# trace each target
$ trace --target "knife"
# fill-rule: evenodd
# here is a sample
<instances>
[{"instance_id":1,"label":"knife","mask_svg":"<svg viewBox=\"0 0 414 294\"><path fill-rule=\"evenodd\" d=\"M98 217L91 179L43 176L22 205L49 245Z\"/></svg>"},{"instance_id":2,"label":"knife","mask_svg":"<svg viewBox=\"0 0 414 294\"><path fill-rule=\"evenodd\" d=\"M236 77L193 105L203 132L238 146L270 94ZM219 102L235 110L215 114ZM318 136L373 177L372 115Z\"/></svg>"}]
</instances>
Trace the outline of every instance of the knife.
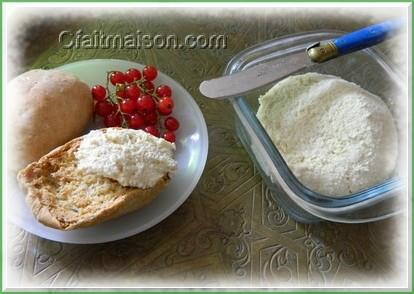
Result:
<instances>
[{"instance_id":1,"label":"knife","mask_svg":"<svg viewBox=\"0 0 414 294\"><path fill-rule=\"evenodd\" d=\"M259 64L248 69L229 75L205 81L200 84L199 90L206 97L214 99L222 99L242 95L258 88L264 86L303 69L316 64L325 62L331 59L373 46L395 35L402 25L401 19L396 19L377 24L372 25L344 35L336 39L328 41L315 43L311 45L305 50L291 54L283 58Z\"/></svg>"}]
</instances>

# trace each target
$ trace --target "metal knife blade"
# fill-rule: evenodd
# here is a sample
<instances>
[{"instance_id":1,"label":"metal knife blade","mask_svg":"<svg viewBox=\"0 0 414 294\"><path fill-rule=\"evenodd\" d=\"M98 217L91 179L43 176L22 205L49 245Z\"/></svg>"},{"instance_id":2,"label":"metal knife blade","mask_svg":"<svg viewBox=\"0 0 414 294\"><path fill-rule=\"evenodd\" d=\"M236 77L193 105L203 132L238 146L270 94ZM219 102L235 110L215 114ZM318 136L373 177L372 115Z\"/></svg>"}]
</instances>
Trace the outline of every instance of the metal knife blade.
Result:
<instances>
[{"instance_id":1,"label":"metal knife blade","mask_svg":"<svg viewBox=\"0 0 414 294\"><path fill-rule=\"evenodd\" d=\"M225 76L205 81L200 84L199 90L205 97L216 99L222 99L245 94L260 87L271 83L311 65L315 64L309 57L305 49L303 51L286 56L286 57L263 63L230 75Z\"/></svg>"}]
</instances>

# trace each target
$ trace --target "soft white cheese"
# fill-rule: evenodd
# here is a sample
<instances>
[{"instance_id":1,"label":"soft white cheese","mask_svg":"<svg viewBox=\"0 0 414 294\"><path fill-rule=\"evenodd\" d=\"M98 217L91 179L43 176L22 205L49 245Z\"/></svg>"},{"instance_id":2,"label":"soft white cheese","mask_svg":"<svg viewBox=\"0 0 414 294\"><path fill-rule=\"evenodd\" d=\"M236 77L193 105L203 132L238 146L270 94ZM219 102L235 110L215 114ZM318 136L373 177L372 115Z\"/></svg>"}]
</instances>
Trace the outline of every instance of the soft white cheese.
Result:
<instances>
[{"instance_id":1,"label":"soft white cheese","mask_svg":"<svg viewBox=\"0 0 414 294\"><path fill-rule=\"evenodd\" d=\"M396 164L397 154L397 131L391 112L381 98L365 90L353 83L344 80L338 77L313 73L302 75L292 76L278 83L264 95L259 98L260 105L257 116L294 174L304 185L317 192L331 196L342 196L353 193L383 181L391 175Z\"/></svg>"},{"instance_id":2,"label":"soft white cheese","mask_svg":"<svg viewBox=\"0 0 414 294\"><path fill-rule=\"evenodd\" d=\"M75 155L78 162L78 168L86 172L95 174L113 179L117 181L123 186L127 186L136 187L144 189L153 187L166 173L172 174L176 169L178 163L174 160L175 144L151 135L141 130L109 128L104 131L100 130L94 130L84 136Z\"/></svg>"}]
</instances>

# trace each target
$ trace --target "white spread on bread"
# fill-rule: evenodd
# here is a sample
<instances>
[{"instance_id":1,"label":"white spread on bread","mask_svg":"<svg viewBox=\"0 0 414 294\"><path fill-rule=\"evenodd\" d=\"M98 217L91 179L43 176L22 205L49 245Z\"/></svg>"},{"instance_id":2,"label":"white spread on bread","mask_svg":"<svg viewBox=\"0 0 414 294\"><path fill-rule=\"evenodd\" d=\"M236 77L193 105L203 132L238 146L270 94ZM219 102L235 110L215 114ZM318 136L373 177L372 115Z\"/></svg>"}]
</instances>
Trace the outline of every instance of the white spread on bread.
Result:
<instances>
[{"instance_id":1,"label":"white spread on bread","mask_svg":"<svg viewBox=\"0 0 414 294\"><path fill-rule=\"evenodd\" d=\"M104 131L100 130L96 130L92 131L83 137L78 150L75 154L78 161L78 168L86 172L110 178L117 181L123 186L136 187L144 189L153 187L159 180L167 174L172 174L176 169L177 164L174 159L175 145L163 139L151 135L141 130L114 128L109 128Z\"/></svg>"}]
</instances>

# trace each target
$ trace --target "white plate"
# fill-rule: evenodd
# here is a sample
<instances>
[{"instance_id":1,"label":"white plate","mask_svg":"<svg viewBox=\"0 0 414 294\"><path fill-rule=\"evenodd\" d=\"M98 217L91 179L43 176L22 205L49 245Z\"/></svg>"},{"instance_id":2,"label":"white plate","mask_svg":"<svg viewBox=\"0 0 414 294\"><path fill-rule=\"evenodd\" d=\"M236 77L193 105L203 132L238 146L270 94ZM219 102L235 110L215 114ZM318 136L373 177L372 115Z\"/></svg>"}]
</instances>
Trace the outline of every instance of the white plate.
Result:
<instances>
[{"instance_id":1,"label":"white plate","mask_svg":"<svg viewBox=\"0 0 414 294\"><path fill-rule=\"evenodd\" d=\"M90 228L80 229L66 232L47 227L37 222L28 208L24 200L25 194L18 186L14 177L8 177L7 184L7 193L8 197L6 213L8 218L18 226L33 234L51 240L68 243L84 244L108 242L128 237L141 232L159 223L177 209L189 196L195 187L203 171L206 161L208 149L208 137L206 124L199 108L190 94L178 83L166 75L159 72L155 85L166 84L172 88L175 105L173 114L180 122L180 128L177 132L177 147L176 158L178 162L178 169L170 184L163 191L151 204L135 212ZM143 65L123 60L105 59L90 60L77 62L59 67L59 69L75 75L90 86L97 84L105 84L106 72L112 70L126 71L129 67L142 69Z\"/></svg>"}]
</instances>

